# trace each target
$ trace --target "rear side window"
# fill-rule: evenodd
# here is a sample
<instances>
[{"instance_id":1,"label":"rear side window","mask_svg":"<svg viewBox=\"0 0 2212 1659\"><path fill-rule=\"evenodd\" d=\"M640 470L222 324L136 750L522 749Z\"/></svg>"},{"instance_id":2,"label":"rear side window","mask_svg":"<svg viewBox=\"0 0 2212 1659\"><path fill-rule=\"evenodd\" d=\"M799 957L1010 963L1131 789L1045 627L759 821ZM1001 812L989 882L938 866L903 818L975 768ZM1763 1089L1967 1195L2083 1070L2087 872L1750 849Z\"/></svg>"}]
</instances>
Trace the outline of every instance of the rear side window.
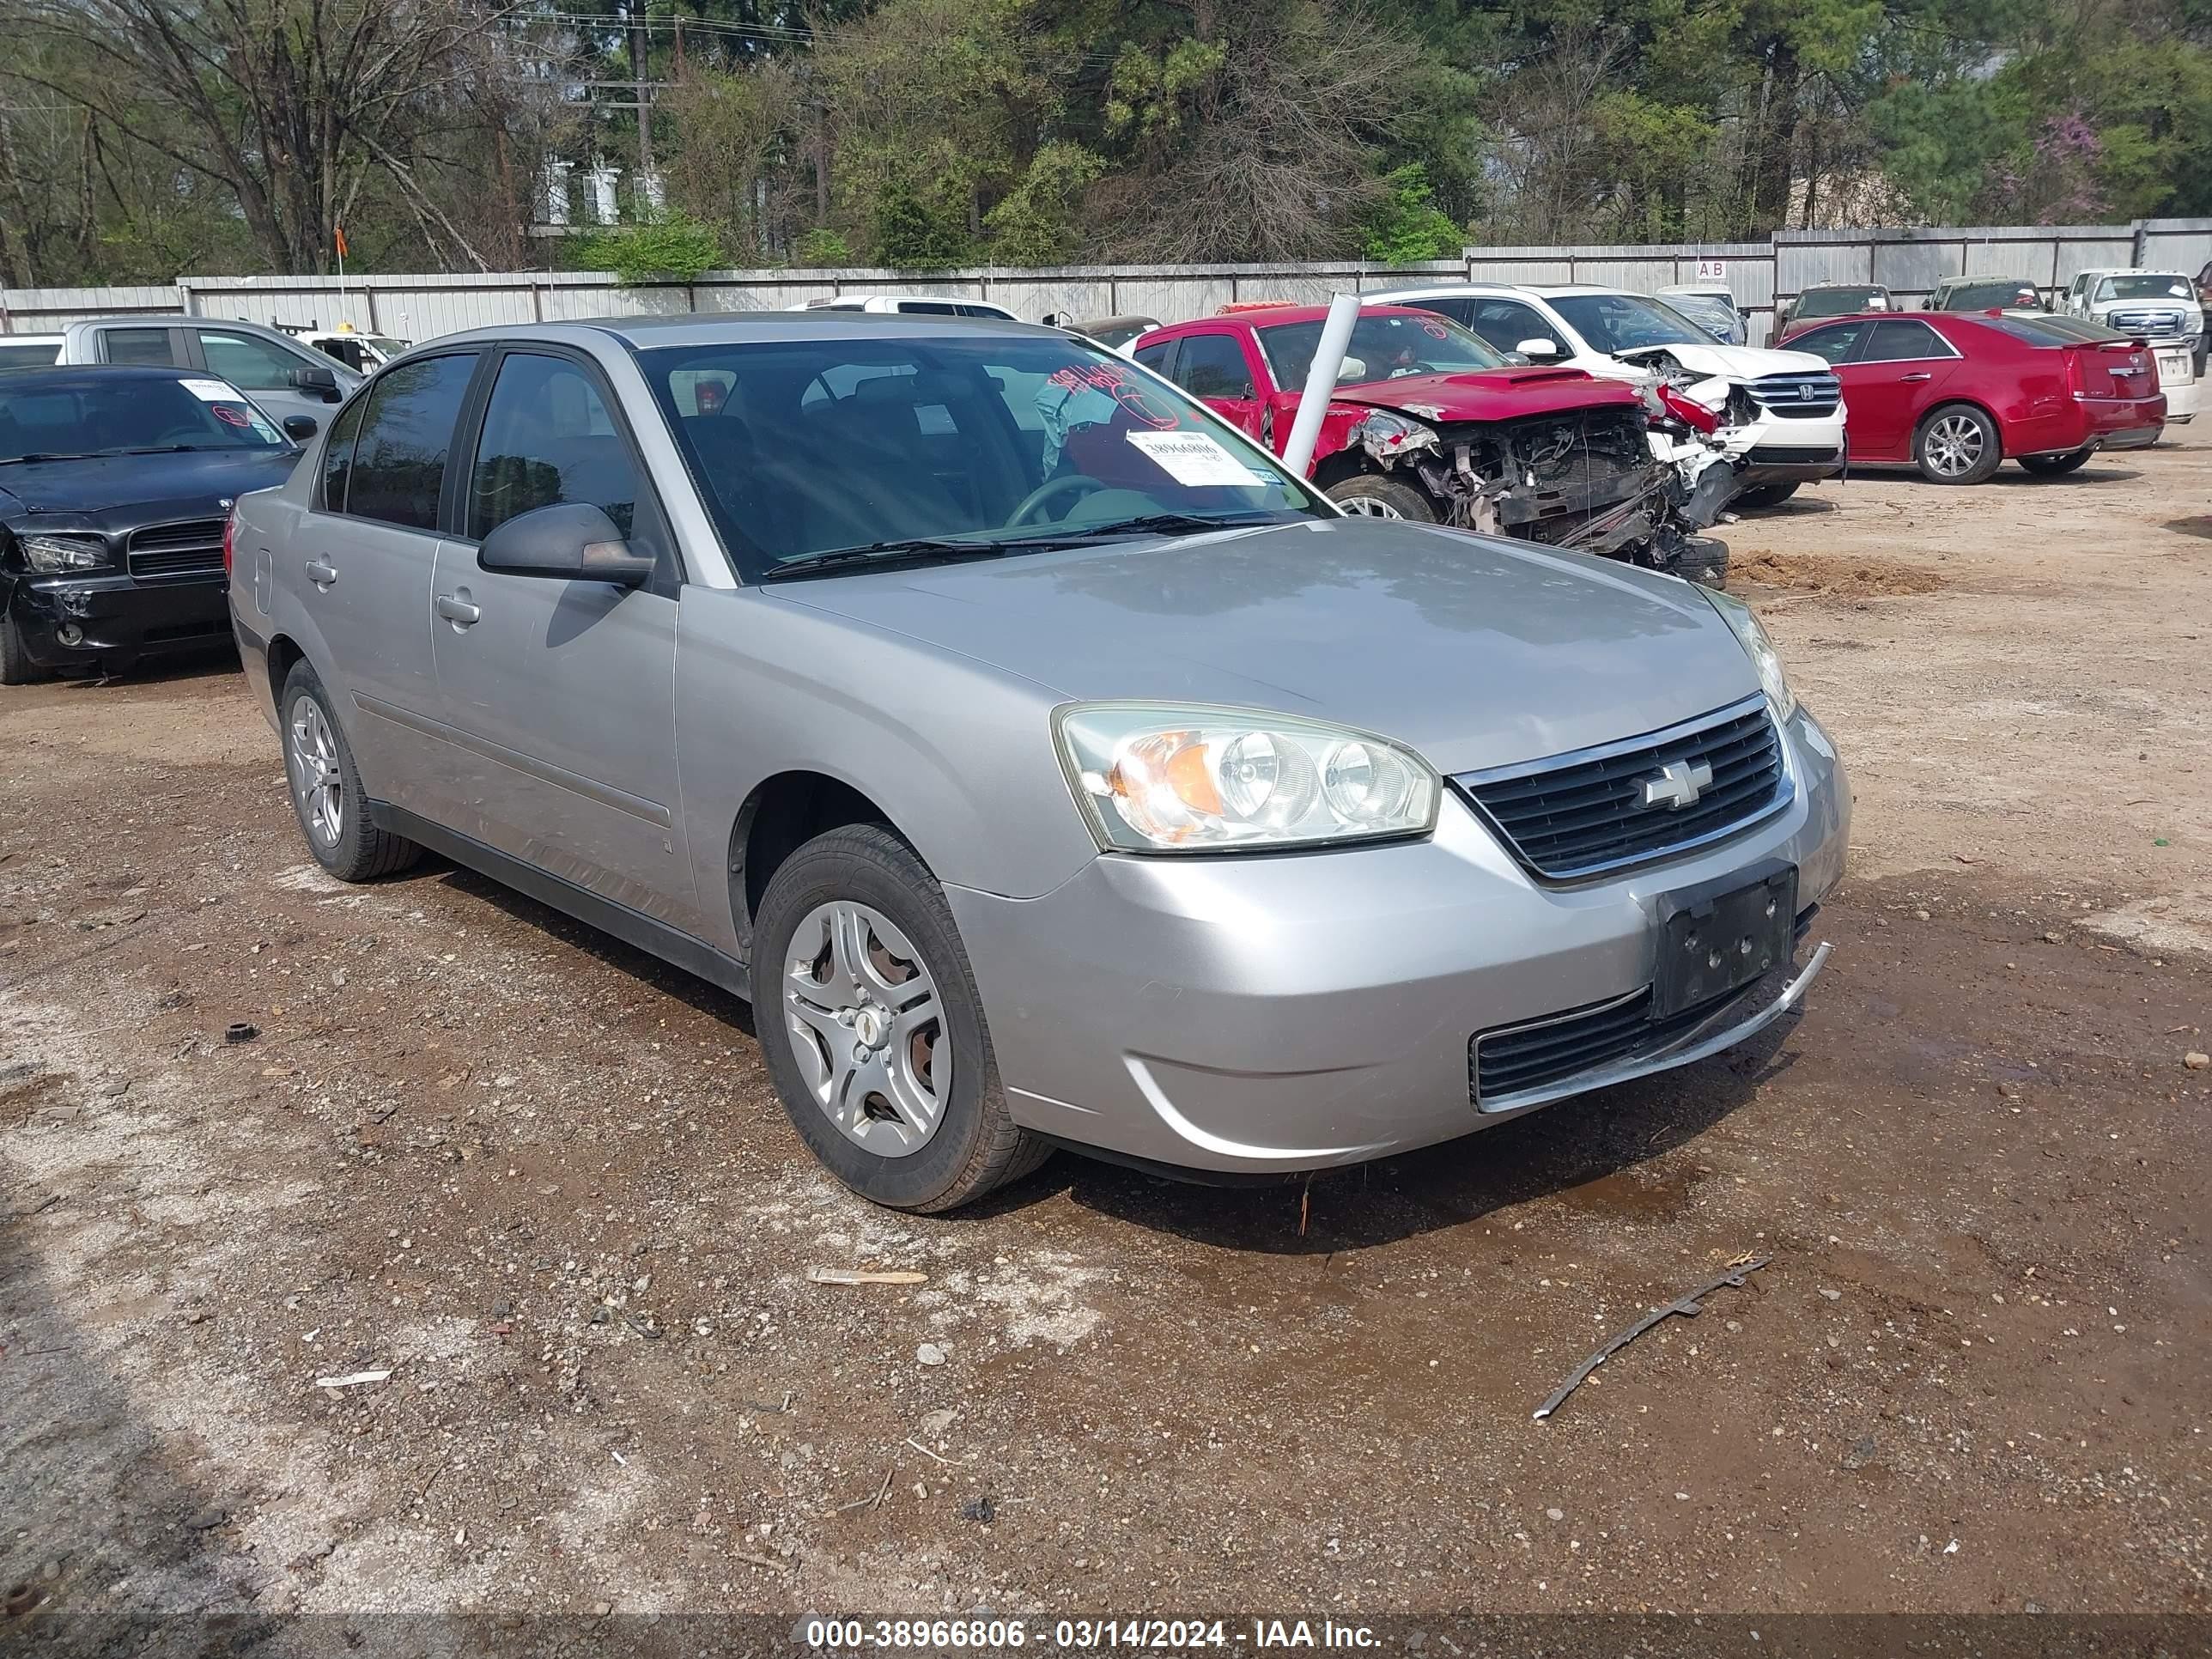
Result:
<instances>
[{"instance_id":1,"label":"rear side window","mask_svg":"<svg viewBox=\"0 0 2212 1659\"><path fill-rule=\"evenodd\" d=\"M1194 397L1218 398L1246 398L1254 396L1254 387L1247 361L1240 343L1230 336L1213 334L1185 337L1182 353L1175 372L1175 380Z\"/></svg>"},{"instance_id":2,"label":"rear side window","mask_svg":"<svg viewBox=\"0 0 2212 1659\"><path fill-rule=\"evenodd\" d=\"M1140 347L1133 354L1135 362L1156 373L1167 376L1170 360L1178 341L1171 339Z\"/></svg>"},{"instance_id":3,"label":"rear side window","mask_svg":"<svg viewBox=\"0 0 2212 1659\"><path fill-rule=\"evenodd\" d=\"M434 531L437 528L441 491L457 418L477 360L473 354L431 357L398 365L374 382L355 451L345 510L350 514L409 528Z\"/></svg>"},{"instance_id":4,"label":"rear side window","mask_svg":"<svg viewBox=\"0 0 2212 1659\"><path fill-rule=\"evenodd\" d=\"M250 336L203 330L198 334L207 368L235 386L246 390L288 390L292 369L309 366L278 346Z\"/></svg>"},{"instance_id":5,"label":"rear side window","mask_svg":"<svg viewBox=\"0 0 2212 1659\"><path fill-rule=\"evenodd\" d=\"M949 302L908 301L900 302L899 310L903 314L957 316L963 313L963 307Z\"/></svg>"},{"instance_id":6,"label":"rear side window","mask_svg":"<svg viewBox=\"0 0 2212 1659\"><path fill-rule=\"evenodd\" d=\"M589 503L605 511L626 538L632 531L639 485L627 441L616 428L599 392L585 370L568 359L532 354L511 354L502 361L487 407L482 434L471 472L466 534L480 539L510 518L540 507L566 502ZM701 386L724 383L694 375L689 390L696 410Z\"/></svg>"},{"instance_id":7,"label":"rear side window","mask_svg":"<svg viewBox=\"0 0 2212 1659\"><path fill-rule=\"evenodd\" d=\"M1861 362L1894 362L1956 356L1946 342L1927 324L1910 320L1885 320L1875 325L1869 343L1858 359Z\"/></svg>"},{"instance_id":8,"label":"rear side window","mask_svg":"<svg viewBox=\"0 0 2212 1659\"><path fill-rule=\"evenodd\" d=\"M322 503L326 511L342 513L346 510L347 489L359 430L368 398L357 396L338 416L323 451Z\"/></svg>"},{"instance_id":9,"label":"rear side window","mask_svg":"<svg viewBox=\"0 0 2212 1659\"><path fill-rule=\"evenodd\" d=\"M58 361L59 347L51 343L10 343L0 338L0 368L27 367L52 366Z\"/></svg>"},{"instance_id":10,"label":"rear side window","mask_svg":"<svg viewBox=\"0 0 2212 1659\"><path fill-rule=\"evenodd\" d=\"M1820 356L1832 365L1841 365L1851 354L1853 349L1869 325L1863 322L1850 322L1813 330L1802 335L1794 336L1782 343L1781 349L1808 352Z\"/></svg>"},{"instance_id":11,"label":"rear side window","mask_svg":"<svg viewBox=\"0 0 2212 1659\"><path fill-rule=\"evenodd\" d=\"M106 361L111 363L173 366L177 361L173 346L171 331L165 327L148 328L113 328L101 331Z\"/></svg>"}]
</instances>

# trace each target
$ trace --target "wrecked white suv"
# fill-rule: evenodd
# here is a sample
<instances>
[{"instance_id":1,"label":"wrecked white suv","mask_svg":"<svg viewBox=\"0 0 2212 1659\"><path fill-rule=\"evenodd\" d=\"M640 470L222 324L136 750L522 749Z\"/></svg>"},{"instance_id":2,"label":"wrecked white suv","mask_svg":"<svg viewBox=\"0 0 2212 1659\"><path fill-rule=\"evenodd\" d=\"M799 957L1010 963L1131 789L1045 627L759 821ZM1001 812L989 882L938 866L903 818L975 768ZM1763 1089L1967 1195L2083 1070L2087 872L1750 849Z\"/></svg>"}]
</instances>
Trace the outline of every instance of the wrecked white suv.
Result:
<instances>
[{"instance_id":1,"label":"wrecked white suv","mask_svg":"<svg viewBox=\"0 0 2212 1659\"><path fill-rule=\"evenodd\" d=\"M1455 284L1393 290L1364 296L1372 301L1432 310L1459 322L1502 350L1644 386L1664 382L1720 416L1719 447L1736 468L1735 507L1771 507L1788 498L1802 483L1836 476L1845 463L1845 412L1840 382L1829 364L1812 354L1723 344L1662 301L1648 295L1590 285L1536 286Z\"/></svg>"}]
</instances>

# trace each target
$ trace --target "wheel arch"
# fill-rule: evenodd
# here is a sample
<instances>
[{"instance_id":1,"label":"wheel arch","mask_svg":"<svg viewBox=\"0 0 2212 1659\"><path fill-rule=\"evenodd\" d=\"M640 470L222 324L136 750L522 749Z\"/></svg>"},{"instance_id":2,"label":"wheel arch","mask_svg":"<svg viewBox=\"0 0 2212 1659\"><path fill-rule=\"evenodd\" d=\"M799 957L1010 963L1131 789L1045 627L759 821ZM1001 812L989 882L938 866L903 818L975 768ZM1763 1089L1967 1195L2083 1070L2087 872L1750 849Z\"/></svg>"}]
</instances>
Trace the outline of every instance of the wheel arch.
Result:
<instances>
[{"instance_id":1,"label":"wheel arch","mask_svg":"<svg viewBox=\"0 0 2212 1659\"><path fill-rule=\"evenodd\" d=\"M753 921L769 884L778 868L803 844L830 830L856 823L880 824L921 856L913 840L872 797L847 780L817 770L796 767L774 774L760 781L743 800L731 828L726 863L732 929L741 954L749 959L752 954Z\"/></svg>"},{"instance_id":2,"label":"wheel arch","mask_svg":"<svg viewBox=\"0 0 2212 1659\"><path fill-rule=\"evenodd\" d=\"M1912 444L1916 451L1921 436L1929 423L1947 410L1962 407L1972 409L1987 419L1995 432L2000 457L2010 458L2006 444L2003 421L1986 401L1973 396L1962 395L1944 398L1934 403L1915 421L1912 429Z\"/></svg>"}]
</instances>

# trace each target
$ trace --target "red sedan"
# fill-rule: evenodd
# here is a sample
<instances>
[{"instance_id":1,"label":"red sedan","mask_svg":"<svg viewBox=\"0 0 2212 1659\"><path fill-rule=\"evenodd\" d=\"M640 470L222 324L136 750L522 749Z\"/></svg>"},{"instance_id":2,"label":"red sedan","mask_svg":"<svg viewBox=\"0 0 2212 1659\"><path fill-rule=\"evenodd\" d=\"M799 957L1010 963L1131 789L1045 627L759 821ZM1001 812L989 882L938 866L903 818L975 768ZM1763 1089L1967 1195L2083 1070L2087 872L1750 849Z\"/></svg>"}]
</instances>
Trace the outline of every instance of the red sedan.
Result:
<instances>
[{"instance_id":1,"label":"red sedan","mask_svg":"<svg viewBox=\"0 0 2212 1659\"><path fill-rule=\"evenodd\" d=\"M2070 472L2101 448L2131 448L2155 443L2162 430L2166 408L2150 353L2142 342L2122 338L2084 341L2057 321L1990 313L1868 313L1828 320L1790 337L1789 349L1815 353L1834 365L1846 392L1848 455L1852 463L1910 463L1933 483L1972 483L1986 480L2008 457L2040 476Z\"/></svg>"}]
</instances>

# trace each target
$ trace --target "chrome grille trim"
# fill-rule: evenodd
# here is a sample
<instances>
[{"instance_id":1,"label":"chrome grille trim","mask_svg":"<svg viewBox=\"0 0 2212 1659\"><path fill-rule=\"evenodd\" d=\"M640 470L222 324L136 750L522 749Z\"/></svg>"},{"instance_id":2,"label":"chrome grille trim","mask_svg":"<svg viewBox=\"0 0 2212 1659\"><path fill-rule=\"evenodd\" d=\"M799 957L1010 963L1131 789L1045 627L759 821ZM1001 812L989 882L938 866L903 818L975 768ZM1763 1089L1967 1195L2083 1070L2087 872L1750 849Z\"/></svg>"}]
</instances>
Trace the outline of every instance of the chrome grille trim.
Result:
<instances>
[{"instance_id":1,"label":"chrome grille trim","mask_svg":"<svg viewBox=\"0 0 2212 1659\"><path fill-rule=\"evenodd\" d=\"M224 520L220 518L179 521L143 527L131 533L126 548L127 569L135 579L206 574L221 571Z\"/></svg>"}]
</instances>

